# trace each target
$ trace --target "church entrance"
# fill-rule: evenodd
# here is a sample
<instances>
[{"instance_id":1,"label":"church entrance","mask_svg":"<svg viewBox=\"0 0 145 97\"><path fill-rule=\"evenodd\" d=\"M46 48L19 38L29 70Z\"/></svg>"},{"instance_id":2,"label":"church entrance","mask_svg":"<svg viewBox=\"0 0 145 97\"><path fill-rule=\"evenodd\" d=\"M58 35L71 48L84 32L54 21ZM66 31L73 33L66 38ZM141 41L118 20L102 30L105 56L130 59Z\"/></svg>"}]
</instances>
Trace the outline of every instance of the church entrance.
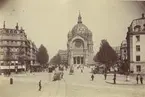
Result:
<instances>
[{"instance_id":1,"label":"church entrance","mask_svg":"<svg viewBox=\"0 0 145 97\"><path fill-rule=\"evenodd\" d=\"M76 56L78 57L73 57L73 64L78 65L84 64L84 57L80 56Z\"/></svg>"}]
</instances>

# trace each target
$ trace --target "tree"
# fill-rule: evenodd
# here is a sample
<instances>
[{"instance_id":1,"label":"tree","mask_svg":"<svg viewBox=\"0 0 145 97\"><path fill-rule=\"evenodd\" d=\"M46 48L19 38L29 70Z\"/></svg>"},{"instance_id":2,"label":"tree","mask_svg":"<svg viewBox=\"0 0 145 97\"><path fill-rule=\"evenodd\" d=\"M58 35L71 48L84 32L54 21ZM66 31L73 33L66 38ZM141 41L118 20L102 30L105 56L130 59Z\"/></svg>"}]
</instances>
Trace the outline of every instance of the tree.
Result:
<instances>
[{"instance_id":1,"label":"tree","mask_svg":"<svg viewBox=\"0 0 145 97\"><path fill-rule=\"evenodd\" d=\"M51 59L50 63L56 65L60 65L61 61L61 58L59 54L56 55Z\"/></svg>"},{"instance_id":2,"label":"tree","mask_svg":"<svg viewBox=\"0 0 145 97\"><path fill-rule=\"evenodd\" d=\"M117 55L113 48L111 47L107 41L108 40L103 40L102 39L101 44L99 51L96 55L94 59L94 60L99 62L105 65L106 69L105 70L106 73L106 70L110 68L112 66L117 62Z\"/></svg>"},{"instance_id":3,"label":"tree","mask_svg":"<svg viewBox=\"0 0 145 97\"><path fill-rule=\"evenodd\" d=\"M97 55L99 54L96 54L93 59L95 62L99 62L98 61Z\"/></svg>"},{"instance_id":4,"label":"tree","mask_svg":"<svg viewBox=\"0 0 145 97\"><path fill-rule=\"evenodd\" d=\"M49 60L49 56L47 52L47 50L41 43L41 45L38 50L38 52L36 56L37 56L37 62L39 62L42 67L46 67L48 60Z\"/></svg>"}]
</instances>

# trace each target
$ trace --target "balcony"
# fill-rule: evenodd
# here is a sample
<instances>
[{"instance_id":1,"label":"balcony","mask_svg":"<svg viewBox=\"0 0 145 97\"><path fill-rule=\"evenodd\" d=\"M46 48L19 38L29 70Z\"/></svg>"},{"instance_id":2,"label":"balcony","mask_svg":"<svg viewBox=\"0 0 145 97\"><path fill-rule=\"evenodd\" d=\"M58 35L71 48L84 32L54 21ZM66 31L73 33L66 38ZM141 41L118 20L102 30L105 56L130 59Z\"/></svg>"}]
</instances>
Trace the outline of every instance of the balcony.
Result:
<instances>
[{"instance_id":1,"label":"balcony","mask_svg":"<svg viewBox=\"0 0 145 97\"><path fill-rule=\"evenodd\" d=\"M12 44L4 43L0 43L0 47L20 47L20 45L18 44ZM25 45L21 45L21 47L28 47Z\"/></svg>"},{"instance_id":2,"label":"balcony","mask_svg":"<svg viewBox=\"0 0 145 97\"><path fill-rule=\"evenodd\" d=\"M15 66L0 66L1 69L15 69ZM18 69L25 69L25 65L21 65L23 66L18 66Z\"/></svg>"}]
</instances>

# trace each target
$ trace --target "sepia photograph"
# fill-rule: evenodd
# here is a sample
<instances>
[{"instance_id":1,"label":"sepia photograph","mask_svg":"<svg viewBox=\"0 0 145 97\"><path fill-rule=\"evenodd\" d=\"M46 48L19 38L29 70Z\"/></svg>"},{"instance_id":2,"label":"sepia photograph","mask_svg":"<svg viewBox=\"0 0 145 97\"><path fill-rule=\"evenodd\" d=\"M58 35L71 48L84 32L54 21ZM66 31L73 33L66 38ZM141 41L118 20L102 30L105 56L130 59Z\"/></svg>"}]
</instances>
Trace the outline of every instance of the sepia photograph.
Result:
<instances>
[{"instance_id":1,"label":"sepia photograph","mask_svg":"<svg viewBox=\"0 0 145 97\"><path fill-rule=\"evenodd\" d=\"M0 0L0 97L145 97L145 82L144 84L145 76L145 1L141 0Z\"/></svg>"}]
</instances>

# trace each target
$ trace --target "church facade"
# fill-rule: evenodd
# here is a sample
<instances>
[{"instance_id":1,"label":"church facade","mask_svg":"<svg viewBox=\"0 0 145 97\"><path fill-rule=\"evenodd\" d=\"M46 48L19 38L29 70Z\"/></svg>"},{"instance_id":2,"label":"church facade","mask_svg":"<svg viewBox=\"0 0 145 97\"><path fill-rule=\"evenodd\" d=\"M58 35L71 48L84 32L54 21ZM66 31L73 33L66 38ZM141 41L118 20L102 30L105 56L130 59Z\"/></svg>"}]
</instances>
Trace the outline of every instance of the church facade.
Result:
<instances>
[{"instance_id":1,"label":"church facade","mask_svg":"<svg viewBox=\"0 0 145 97\"><path fill-rule=\"evenodd\" d=\"M93 57L94 57L93 52L94 54L93 48L92 33L88 28L86 28L88 27L83 24L81 14L79 13L78 19L77 23L68 34L67 50L68 54L67 53L68 59L68 65L87 65L94 64Z\"/></svg>"}]
</instances>

